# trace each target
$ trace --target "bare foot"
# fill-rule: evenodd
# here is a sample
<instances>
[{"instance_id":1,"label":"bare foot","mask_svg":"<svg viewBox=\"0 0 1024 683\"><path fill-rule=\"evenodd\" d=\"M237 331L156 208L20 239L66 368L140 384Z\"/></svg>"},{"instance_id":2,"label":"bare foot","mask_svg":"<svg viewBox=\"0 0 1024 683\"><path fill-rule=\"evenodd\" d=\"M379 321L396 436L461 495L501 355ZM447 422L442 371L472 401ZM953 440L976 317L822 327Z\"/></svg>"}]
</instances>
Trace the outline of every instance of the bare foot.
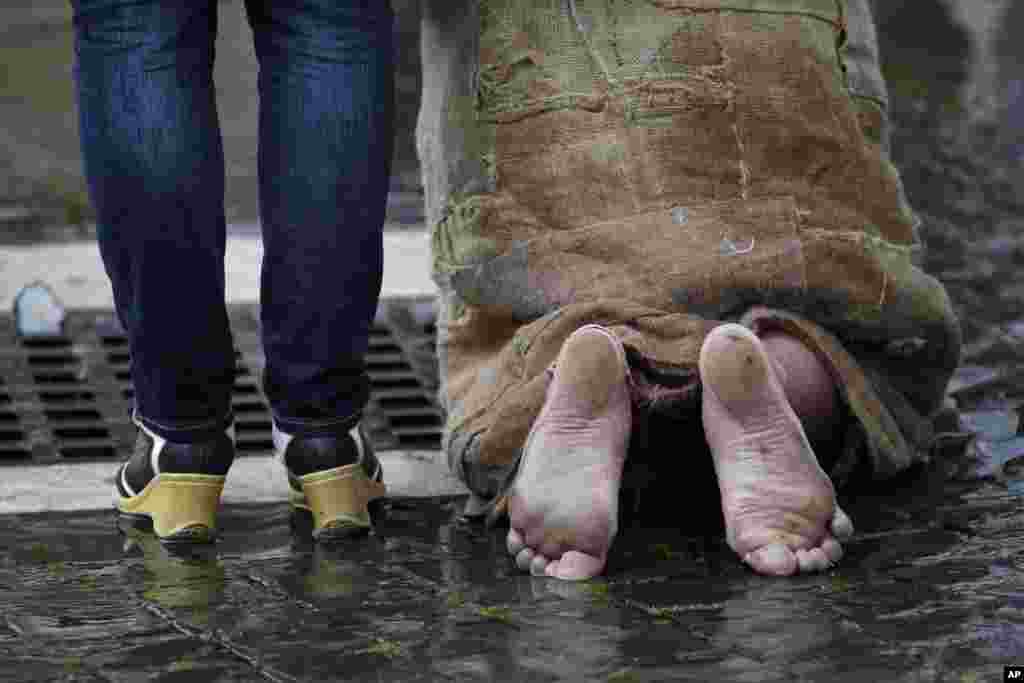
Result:
<instances>
[{"instance_id":1,"label":"bare foot","mask_svg":"<svg viewBox=\"0 0 1024 683\"><path fill-rule=\"evenodd\" d=\"M510 530L506 542L520 569L565 580L581 580L593 577L604 569L608 550L617 531L619 492L630 432L631 408L627 384L625 356L619 341L604 328L590 324L575 331L563 345L543 407L527 439L519 471L509 497Z\"/></svg>"},{"instance_id":2,"label":"bare foot","mask_svg":"<svg viewBox=\"0 0 1024 683\"><path fill-rule=\"evenodd\" d=\"M783 575L827 569L842 557L842 547L836 539L848 537L853 531L851 520L836 504L832 482L821 468L798 418L789 401L762 343L750 330L733 323L715 328L705 339L698 364L703 385L703 423L718 477L728 543L743 561L762 574Z\"/></svg>"}]
</instances>

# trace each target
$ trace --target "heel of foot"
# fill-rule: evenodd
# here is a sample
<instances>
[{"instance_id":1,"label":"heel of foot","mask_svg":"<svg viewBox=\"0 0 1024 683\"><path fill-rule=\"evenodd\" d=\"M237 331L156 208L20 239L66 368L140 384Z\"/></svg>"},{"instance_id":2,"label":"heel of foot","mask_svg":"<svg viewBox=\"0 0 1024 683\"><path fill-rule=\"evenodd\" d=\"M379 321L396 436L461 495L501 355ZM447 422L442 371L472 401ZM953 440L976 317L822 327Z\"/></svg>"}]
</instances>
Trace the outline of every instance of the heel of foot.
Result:
<instances>
[{"instance_id":1,"label":"heel of foot","mask_svg":"<svg viewBox=\"0 0 1024 683\"><path fill-rule=\"evenodd\" d=\"M594 415L601 413L612 399L613 392L624 380L627 372L624 352L618 339L603 327L589 325L576 330L563 345L557 364L556 377L560 385L570 387L577 397L585 398Z\"/></svg>"},{"instance_id":2,"label":"heel of foot","mask_svg":"<svg viewBox=\"0 0 1024 683\"><path fill-rule=\"evenodd\" d=\"M196 474L162 473L154 478L139 495L118 500L117 509L126 515L151 519L154 533L163 540L202 541L210 540L215 535L216 515L225 480L224 476Z\"/></svg>"},{"instance_id":3,"label":"heel of foot","mask_svg":"<svg viewBox=\"0 0 1024 683\"><path fill-rule=\"evenodd\" d=\"M717 397L724 402L728 403L750 399L759 387L770 381L770 362L759 340L753 332L737 324L730 323L715 328L706 338L701 349L699 365L703 383L712 387Z\"/></svg>"}]
</instances>

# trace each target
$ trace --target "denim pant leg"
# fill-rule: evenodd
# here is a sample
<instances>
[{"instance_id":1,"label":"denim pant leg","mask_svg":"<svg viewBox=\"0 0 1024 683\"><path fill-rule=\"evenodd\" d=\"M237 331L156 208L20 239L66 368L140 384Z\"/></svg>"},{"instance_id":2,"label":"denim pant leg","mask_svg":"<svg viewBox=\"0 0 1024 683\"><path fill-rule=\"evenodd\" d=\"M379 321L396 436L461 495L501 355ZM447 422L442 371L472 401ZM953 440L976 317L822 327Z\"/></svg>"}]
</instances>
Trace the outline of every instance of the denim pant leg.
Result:
<instances>
[{"instance_id":1,"label":"denim pant leg","mask_svg":"<svg viewBox=\"0 0 1024 683\"><path fill-rule=\"evenodd\" d=\"M113 288L117 311L129 337L137 414L155 432L173 441L203 440L229 422L234 359L225 303L224 259L225 239L223 155L212 80L217 4L214 0L74 0L75 67L84 168L97 216L100 251Z\"/></svg>"},{"instance_id":2,"label":"denim pant leg","mask_svg":"<svg viewBox=\"0 0 1024 683\"><path fill-rule=\"evenodd\" d=\"M382 235L393 143L393 18L390 3L377 0L305 0L281 4L267 0L247 0L259 65L260 118L259 187L265 251L261 279L262 334L267 362L263 382L277 427L290 434L314 435L343 433L357 421L370 393L364 358L380 292L383 263Z\"/></svg>"}]
</instances>

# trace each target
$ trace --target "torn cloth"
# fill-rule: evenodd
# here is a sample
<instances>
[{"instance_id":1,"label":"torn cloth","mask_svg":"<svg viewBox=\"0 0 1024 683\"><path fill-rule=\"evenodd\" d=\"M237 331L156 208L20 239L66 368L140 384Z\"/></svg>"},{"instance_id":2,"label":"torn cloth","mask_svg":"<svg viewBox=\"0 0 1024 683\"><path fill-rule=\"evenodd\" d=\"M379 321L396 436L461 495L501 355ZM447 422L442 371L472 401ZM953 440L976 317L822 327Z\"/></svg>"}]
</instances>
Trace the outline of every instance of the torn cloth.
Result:
<instances>
[{"instance_id":1,"label":"torn cloth","mask_svg":"<svg viewBox=\"0 0 1024 683\"><path fill-rule=\"evenodd\" d=\"M886 155L886 93L878 69L874 31L865 0L432 0L423 6L424 93L417 133L432 235L433 273L443 295L438 337L443 403L448 415L444 443L451 466L483 503L501 494L543 400L552 364L564 339L583 323L610 327L627 347L637 407L674 410L694 421L698 353L706 332L724 320L784 328L817 352L831 369L861 436L856 458L866 458L877 476L891 475L924 458L930 443L929 417L941 406L946 385L959 359L960 331L944 287L916 267L916 218L905 202L898 174ZM840 458L831 473L837 478L850 461Z\"/></svg>"}]
</instances>

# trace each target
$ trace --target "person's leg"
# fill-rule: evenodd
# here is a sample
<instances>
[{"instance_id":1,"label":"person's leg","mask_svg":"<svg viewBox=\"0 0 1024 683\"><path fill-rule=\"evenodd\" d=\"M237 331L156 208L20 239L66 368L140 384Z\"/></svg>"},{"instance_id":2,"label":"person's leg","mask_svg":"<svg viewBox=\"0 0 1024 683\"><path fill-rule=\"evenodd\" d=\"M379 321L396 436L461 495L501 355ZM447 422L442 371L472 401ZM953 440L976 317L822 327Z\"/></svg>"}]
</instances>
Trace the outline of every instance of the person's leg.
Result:
<instances>
[{"instance_id":1,"label":"person's leg","mask_svg":"<svg viewBox=\"0 0 1024 683\"><path fill-rule=\"evenodd\" d=\"M631 428L631 409L625 356L619 340L603 328L591 325L580 328L568 338L561 349L543 407L527 439L516 478L509 495L510 528L507 539L508 550L521 570L568 580L588 579L602 572L618 525L618 498Z\"/></svg>"},{"instance_id":2,"label":"person's leg","mask_svg":"<svg viewBox=\"0 0 1024 683\"><path fill-rule=\"evenodd\" d=\"M372 0L309 0L279 4L269 0L246 1L260 66L259 183L265 254L262 267L261 312L266 363L264 387L273 412L276 443L295 479L326 470L366 463L366 475L378 479L379 466L367 463L368 444L356 428L370 391L364 360L382 281L382 236L393 143L393 17L389 3ZM319 513L311 500L318 533L335 515L348 520L339 527L364 529L370 526L358 502L349 510L350 499L379 494L379 485L370 491L341 491L337 481L320 479L328 497L346 499L323 503L336 512ZM307 498L313 496L311 482L302 486Z\"/></svg>"},{"instance_id":3,"label":"person's leg","mask_svg":"<svg viewBox=\"0 0 1024 683\"><path fill-rule=\"evenodd\" d=\"M118 508L127 515L146 518L162 539L205 540L211 537L221 488L234 455L230 426L234 357L224 300L224 256L223 163L212 79L216 3L185 0L134 2L74 0L76 77L84 167L97 216L100 251L113 287L117 311L129 337L135 402L134 419L139 429L137 446L117 475Z\"/></svg>"},{"instance_id":4,"label":"person's leg","mask_svg":"<svg viewBox=\"0 0 1024 683\"><path fill-rule=\"evenodd\" d=\"M831 481L820 466L807 434L825 434L835 423L838 403L832 378L821 360L797 340L781 334L767 335L763 341L748 329L733 323L714 328L702 346L699 367L703 387L702 404L704 432L713 456L720 489L728 543L744 562L760 573L782 575L825 569L840 559L843 551L837 539L852 534L852 522L837 505Z\"/></svg>"},{"instance_id":5,"label":"person's leg","mask_svg":"<svg viewBox=\"0 0 1024 683\"><path fill-rule=\"evenodd\" d=\"M823 444L833 441L834 431L839 426L840 402L837 389L825 364L806 346L797 339L781 331L768 330L759 336L761 343L772 363L772 367L790 405L798 417L811 444Z\"/></svg>"},{"instance_id":6,"label":"person's leg","mask_svg":"<svg viewBox=\"0 0 1024 683\"><path fill-rule=\"evenodd\" d=\"M225 219L223 205L224 171L212 76L217 3L188 0L157 0L146 2L74 0L76 77L84 168L96 213L99 247L112 284L117 311L129 337L136 413L141 422L160 436L178 442L203 440L227 427L234 374L234 356L224 299Z\"/></svg>"}]
</instances>

